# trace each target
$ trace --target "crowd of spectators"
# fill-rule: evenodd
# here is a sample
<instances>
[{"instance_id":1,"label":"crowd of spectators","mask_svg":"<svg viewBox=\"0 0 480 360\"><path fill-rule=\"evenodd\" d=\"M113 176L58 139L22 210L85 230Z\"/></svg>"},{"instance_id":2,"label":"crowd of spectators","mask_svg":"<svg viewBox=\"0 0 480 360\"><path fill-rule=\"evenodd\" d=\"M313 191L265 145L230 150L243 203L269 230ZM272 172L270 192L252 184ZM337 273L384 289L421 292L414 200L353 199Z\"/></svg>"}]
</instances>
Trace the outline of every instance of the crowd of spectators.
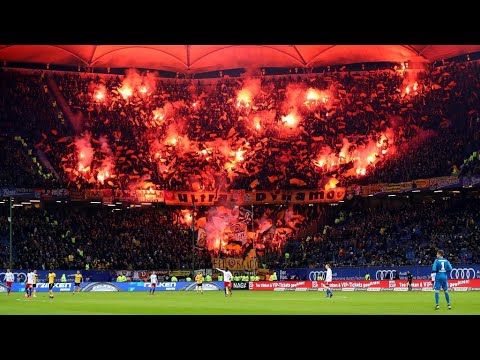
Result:
<instances>
[{"instance_id":1,"label":"crowd of spectators","mask_svg":"<svg viewBox=\"0 0 480 360\"><path fill-rule=\"evenodd\" d=\"M404 200L384 202L373 206L363 203L330 210L330 220L315 233L301 237L295 232L285 238L285 242L273 246L269 237L259 237L256 241L265 246L257 247L260 263L269 268L317 268L330 261L335 266L379 266L430 265L436 249L441 248L451 262L458 264L472 264L480 262L480 204L477 199L438 199L434 201ZM63 269L83 269L88 264L89 269L164 269L190 270L192 265L192 248L195 253L195 268L212 268L212 257L235 256L218 250L210 251L194 245L190 228L174 220L173 211L169 209L153 209L126 208L118 212L99 204L97 208L68 205L46 209L26 209L18 208L14 209L13 244L14 268ZM8 223L6 213L0 216L0 244L3 249L1 259L4 269L8 264ZM7 207L3 206L1 211L5 213Z\"/></svg>"},{"instance_id":2,"label":"crowd of spectators","mask_svg":"<svg viewBox=\"0 0 480 360\"><path fill-rule=\"evenodd\" d=\"M45 73L28 75L11 71L2 71L2 110L17 132L27 134L32 143L45 153L67 187L79 188L110 187L127 189L145 180L161 189L204 190L221 189L282 189L302 186L313 188L322 187L331 176L337 177L341 185L404 181L452 174L452 166L460 166L463 159L480 145L478 120L480 69L476 62L450 64L422 71L384 70L365 72L329 72L299 76L244 78L222 78L212 84L193 80L162 80L131 73L124 77L106 75ZM45 77L52 77L75 117L64 122L81 121L82 131L75 134L54 112L57 105L46 85ZM77 170L81 155L74 141L87 136L94 153L88 174ZM324 96L314 103L303 101L308 88L317 89ZM359 155L371 141L380 145L376 156ZM293 113L300 121L292 131L285 118ZM98 177L107 156L111 164L108 176ZM248 101L240 100L239 94L246 89L252 94ZM329 153L334 155L322 162L318 158ZM132 93L124 99L126 86Z\"/></svg>"},{"instance_id":3,"label":"crowd of spectators","mask_svg":"<svg viewBox=\"0 0 480 360\"><path fill-rule=\"evenodd\" d=\"M109 208L83 208L69 205L62 209L58 207L54 210L32 208L28 209L14 208L13 237L13 253L14 261L13 268L64 269L84 269L87 264L92 269L191 269L192 259L192 246L191 233L186 226L175 225L158 211L133 208L120 211L113 211ZM6 243L8 236L7 205L0 208L4 212L0 218L0 243ZM196 248L195 263L197 267L211 267L211 261L207 251ZM2 253L3 268L8 268L8 252Z\"/></svg>"},{"instance_id":4,"label":"crowd of spectators","mask_svg":"<svg viewBox=\"0 0 480 360\"><path fill-rule=\"evenodd\" d=\"M383 70L367 72L329 72L299 76L224 78L209 84L191 80L161 80L131 72L125 77L101 75L36 72L0 71L0 169L0 187L93 188L136 188L145 185L167 190L286 189L298 187L319 188L334 176L343 185L397 182L454 174L470 178L480 175L480 93L480 66L475 62L449 64L421 71ZM338 214L337 221L330 222L318 233L312 234L325 214L297 207L294 215L303 220L290 226L284 210L266 206L255 208L256 232L263 226L258 219L275 219L255 246L268 267L315 267L332 260L335 266L392 266L430 263L433 249L441 246L452 263L479 263L479 204L474 202L437 201L421 203L402 203L401 207L349 209ZM96 209L71 206L63 208L17 209L14 225L14 268L83 268L88 264L93 269L190 269L192 262L192 236L188 226L172 219L172 210L124 209L118 212L102 206ZM210 252L195 247L195 262L199 268L211 266L211 256L230 256L230 252L220 249ZM55 91L46 85L53 80L73 115L64 119L60 114ZM376 144L378 153L366 163L357 159L369 143ZM79 142L93 153L89 169L82 172L79 167L83 154ZM7 213L0 215L0 245L3 250L8 232ZM322 97L314 102L303 101L309 87L322 92ZM46 166L40 166L40 157L45 157L57 172L49 173ZM296 126L289 126L285 118L291 115L300 119ZM285 228L281 242L270 228ZM239 94L247 89L253 95L247 100L239 100ZM75 132L73 122L81 123L82 131ZM2 249L1 260L6 268L7 257ZM100 180L100 167L109 167ZM319 156L326 156L330 162L320 162ZM124 97L127 86L133 93Z\"/></svg>"},{"instance_id":5,"label":"crowd of spectators","mask_svg":"<svg viewBox=\"0 0 480 360\"><path fill-rule=\"evenodd\" d=\"M443 249L447 258L454 264L476 264L480 262L480 202L476 199L447 199L439 198L433 201L401 201L392 206L391 201L383 202L379 207L360 206L356 209L339 210L334 221L317 234L299 239L294 237L287 242L283 251L290 255L276 258L271 262L277 266L290 267L320 267L327 262L332 262L336 266L390 266L413 265L430 265L437 249Z\"/></svg>"}]
</instances>

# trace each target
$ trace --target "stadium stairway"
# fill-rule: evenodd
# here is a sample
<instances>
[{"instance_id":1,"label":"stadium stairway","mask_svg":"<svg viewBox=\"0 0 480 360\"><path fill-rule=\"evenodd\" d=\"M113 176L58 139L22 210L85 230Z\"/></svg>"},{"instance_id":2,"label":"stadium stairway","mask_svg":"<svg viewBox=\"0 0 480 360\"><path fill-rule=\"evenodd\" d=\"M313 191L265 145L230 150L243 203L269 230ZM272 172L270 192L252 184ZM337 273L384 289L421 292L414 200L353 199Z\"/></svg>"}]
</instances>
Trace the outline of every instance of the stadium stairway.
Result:
<instances>
[{"instance_id":1,"label":"stadium stairway","mask_svg":"<svg viewBox=\"0 0 480 360\"><path fill-rule=\"evenodd\" d=\"M52 100L56 100L64 117L67 121L68 127L72 128L76 133L80 132L82 127L81 124L74 115L54 79L50 77L47 81L47 85L50 91L49 94L52 98Z\"/></svg>"}]
</instances>

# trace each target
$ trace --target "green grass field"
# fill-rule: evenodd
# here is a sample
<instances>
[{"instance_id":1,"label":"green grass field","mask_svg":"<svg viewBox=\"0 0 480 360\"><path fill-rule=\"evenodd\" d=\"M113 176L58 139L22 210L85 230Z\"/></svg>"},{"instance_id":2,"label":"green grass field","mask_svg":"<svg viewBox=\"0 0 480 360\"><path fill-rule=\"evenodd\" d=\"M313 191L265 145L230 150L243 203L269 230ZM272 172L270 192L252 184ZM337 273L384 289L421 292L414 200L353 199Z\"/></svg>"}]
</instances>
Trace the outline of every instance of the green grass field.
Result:
<instances>
[{"instance_id":1,"label":"green grass field","mask_svg":"<svg viewBox=\"0 0 480 360\"><path fill-rule=\"evenodd\" d=\"M450 293L453 310L447 310L444 295L440 298L440 310L434 311L434 292L334 292L334 298L327 299L324 292L301 292L235 291L232 298L225 298L223 291L207 291L202 294L197 294L193 291L161 291L152 296L145 292L86 292L78 294L66 293L55 293L54 299L49 299L48 293L38 293L36 298L26 299L23 293L12 293L9 297L5 292L0 295L0 315L27 315L31 314L54 315L105 315L109 314L122 315L144 315L148 314L169 315L200 315L204 314L219 315L387 315L480 315L480 291Z\"/></svg>"}]
</instances>

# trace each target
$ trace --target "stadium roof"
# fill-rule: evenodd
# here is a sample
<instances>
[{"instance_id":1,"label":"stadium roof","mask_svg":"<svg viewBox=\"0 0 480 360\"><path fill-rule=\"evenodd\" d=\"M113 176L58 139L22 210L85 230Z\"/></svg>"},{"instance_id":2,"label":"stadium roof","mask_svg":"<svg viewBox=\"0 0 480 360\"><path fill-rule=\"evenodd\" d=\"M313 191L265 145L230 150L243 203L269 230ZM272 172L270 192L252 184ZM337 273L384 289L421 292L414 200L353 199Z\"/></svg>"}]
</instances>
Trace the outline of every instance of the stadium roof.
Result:
<instances>
[{"instance_id":1,"label":"stadium roof","mask_svg":"<svg viewBox=\"0 0 480 360\"><path fill-rule=\"evenodd\" d=\"M480 45L0 45L0 61L30 63L36 63L103 68L140 68L184 72L201 72L240 68L280 67L284 68L297 67L308 67L369 62L399 62L408 61L412 63L430 62L473 52L480 51Z\"/></svg>"}]
</instances>

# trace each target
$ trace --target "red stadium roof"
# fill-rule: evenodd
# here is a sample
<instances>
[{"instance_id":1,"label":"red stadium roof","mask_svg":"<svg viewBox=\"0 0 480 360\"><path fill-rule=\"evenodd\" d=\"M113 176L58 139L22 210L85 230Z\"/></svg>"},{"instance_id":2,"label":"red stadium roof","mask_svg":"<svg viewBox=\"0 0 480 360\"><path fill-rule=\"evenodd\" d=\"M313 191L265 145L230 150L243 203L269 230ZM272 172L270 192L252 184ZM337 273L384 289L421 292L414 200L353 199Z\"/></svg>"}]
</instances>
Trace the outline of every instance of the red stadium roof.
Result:
<instances>
[{"instance_id":1,"label":"red stadium roof","mask_svg":"<svg viewBox=\"0 0 480 360\"><path fill-rule=\"evenodd\" d=\"M238 68L281 67L308 67L366 62L399 62L408 61L412 63L429 62L477 51L480 51L480 45L0 45L0 61L36 63L96 67L125 68L147 68L160 70L184 72L202 72Z\"/></svg>"}]
</instances>

